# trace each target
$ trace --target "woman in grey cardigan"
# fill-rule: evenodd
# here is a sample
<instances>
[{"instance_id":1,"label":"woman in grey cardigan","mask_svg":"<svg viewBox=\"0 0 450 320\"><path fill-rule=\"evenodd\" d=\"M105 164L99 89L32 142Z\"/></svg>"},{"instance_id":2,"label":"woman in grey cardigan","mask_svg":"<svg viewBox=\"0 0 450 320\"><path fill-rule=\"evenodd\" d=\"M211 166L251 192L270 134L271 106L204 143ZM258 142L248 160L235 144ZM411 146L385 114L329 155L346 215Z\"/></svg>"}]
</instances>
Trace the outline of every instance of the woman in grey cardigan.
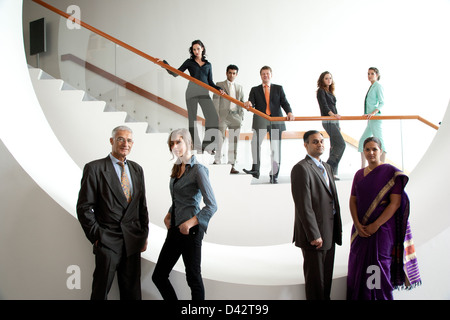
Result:
<instances>
[{"instance_id":1,"label":"woman in grey cardigan","mask_svg":"<svg viewBox=\"0 0 450 320\"><path fill-rule=\"evenodd\" d=\"M170 190L172 198L172 204L164 220L166 226L168 230L166 240L161 250L152 278L164 300L177 300L177 295L169 280L169 274L181 255L186 269L186 279L191 290L192 300L204 300L205 295L201 272L201 250L203 237L210 219L217 210L216 200L209 180L208 169L197 161L195 156L191 152L192 140L188 129L179 129L170 133L168 141L169 149L176 158L171 174L170 185ZM202 198L205 205L200 209Z\"/></svg>"}]
</instances>

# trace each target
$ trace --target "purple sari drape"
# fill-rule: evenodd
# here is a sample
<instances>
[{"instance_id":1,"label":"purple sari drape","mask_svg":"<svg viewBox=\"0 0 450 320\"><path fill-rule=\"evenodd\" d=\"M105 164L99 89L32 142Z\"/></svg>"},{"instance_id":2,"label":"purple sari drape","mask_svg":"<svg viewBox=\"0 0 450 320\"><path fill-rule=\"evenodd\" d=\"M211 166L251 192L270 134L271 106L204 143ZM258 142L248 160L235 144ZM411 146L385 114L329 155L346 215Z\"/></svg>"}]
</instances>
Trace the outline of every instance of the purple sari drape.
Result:
<instances>
[{"instance_id":1,"label":"purple sari drape","mask_svg":"<svg viewBox=\"0 0 450 320\"><path fill-rule=\"evenodd\" d=\"M389 204L391 192L396 183L401 183L401 205L397 212L371 236L366 238L358 236L354 225L352 229L351 243L348 267L347 290L347 299L382 300L393 300L393 288L405 286L405 275L403 267L404 249L404 243L409 214L409 200L404 188L408 181L408 177L395 167L385 163L376 168L364 177L363 169L359 170L355 175L353 183L354 192L357 200L358 219L363 225L367 225L375 221Z\"/></svg>"}]
</instances>

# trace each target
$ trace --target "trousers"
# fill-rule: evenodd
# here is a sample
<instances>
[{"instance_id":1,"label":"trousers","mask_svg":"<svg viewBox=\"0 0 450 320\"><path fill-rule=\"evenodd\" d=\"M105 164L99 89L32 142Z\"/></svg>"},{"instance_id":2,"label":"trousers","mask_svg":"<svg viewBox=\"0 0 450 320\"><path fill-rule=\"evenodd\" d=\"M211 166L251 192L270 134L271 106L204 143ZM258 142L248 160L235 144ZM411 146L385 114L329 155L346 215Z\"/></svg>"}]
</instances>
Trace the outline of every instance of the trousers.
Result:
<instances>
[{"instance_id":1,"label":"trousers","mask_svg":"<svg viewBox=\"0 0 450 320\"><path fill-rule=\"evenodd\" d=\"M192 300L205 300L205 294L203 282L201 274L201 250L204 233L198 225L190 228L189 235L183 235L177 227L172 227L168 230L167 235L152 276L153 281L160 292L164 300L179 300L169 278L170 273L181 255L182 256L186 271L186 279L191 291Z\"/></svg>"},{"instance_id":2,"label":"trousers","mask_svg":"<svg viewBox=\"0 0 450 320\"><path fill-rule=\"evenodd\" d=\"M188 127L193 141L194 149L200 150L204 150L207 148L212 151L217 147L217 140L219 137L219 124L218 115L211 98L209 94L209 91L198 85L190 82L186 92L186 101L188 116ZM198 104L201 108L205 119L205 137L202 141L196 129L195 125L197 118Z\"/></svg>"},{"instance_id":3,"label":"trousers","mask_svg":"<svg viewBox=\"0 0 450 320\"><path fill-rule=\"evenodd\" d=\"M382 120L368 120L368 124L359 141L358 151L363 153L363 147L365 139L369 137L373 136L381 140L382 145L382 149L385 153L387 151L386 150L383 138L382 127Z\"/></svg>"},{"instance_id":4,"label":"trousers","mask_svg":"<svg viewBox=\"0 0 450 320\"><path fill-rule=\"evenodd\" d=\"M340 130L338 122L327 121L323 121L322 124L325 130L330 138L330 150L329 157L327 162L331 167L335 176L338 174L338 166L340 161L342 157L346 146L345 141L342 136Z\"/></svg>"},{"instance_id":5,"label":"trousers","mask_svg":"<svg viewBox=\"0 0 450 320\"><path fill-rule=\"evenodd\" d=\"M93 276L91 300L106 300L117 271L118 282L120 295L120 300L141 300L141 286L140 282L141 272L141 261L140 252L129 256L125 255L125 249L124 247L121 253L117 253L99 243L94 246L95 262L96 264Z\"/></svg>"},{"instance_id":6,"label":"trousers","mask_svg":"<svg viewBox=\"0 0 450 320\"><path fill-rule=\"evenodd\" d=\"M275 129L269 125L264 129L253 129L253 135L251 143L253 163L252 166L252 171L260 172L261 160L261 145L268 132L269 134L271 153L271 170L269 175L277 178L279 173L281 161L281 146L282 130L277 128Z\"/></svg>"},{"instance_id":7,"label":"trousers","mask_svg":"<svg viewBox=\"0 0 450 320\"><path fill-rule=\"evenodd\" d=\"M335 244L333 243L332 247L328 250L302 249L304 260L303 268L304 272L306 297L307 300L330 300L331 289L333 272L335 251Z\"/></svg>"}]
</instances>

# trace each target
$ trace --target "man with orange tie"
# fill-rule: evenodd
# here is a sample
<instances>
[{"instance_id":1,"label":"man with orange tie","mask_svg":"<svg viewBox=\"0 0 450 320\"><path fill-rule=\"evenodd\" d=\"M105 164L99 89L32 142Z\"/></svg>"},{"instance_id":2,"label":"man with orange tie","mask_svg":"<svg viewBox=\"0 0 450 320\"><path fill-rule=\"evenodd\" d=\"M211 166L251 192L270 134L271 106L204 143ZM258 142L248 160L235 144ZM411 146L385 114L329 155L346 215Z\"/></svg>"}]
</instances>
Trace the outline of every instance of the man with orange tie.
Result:
<instances>
[{"instance_id":1,"label":"man with orange tie","mask_svg":"<svg viewBox=\"0 0 450 320\"><path fill-rule=\"evenodd\" d=\"M148 226L149 220L146 199L144 176L142 167L136 163L126 158L129 154L134 143L131 129L125 126L120 126L113 129L110 141L113 150L106 158L95 160L85 165L77 204L77 215L80 223L88 239L93 245L93 251L95 255L95 268L93 276L91 299L95 300L106 299L116 272L117 272L120 298L127 300L141 300L141 294L140 278L141 274L141 252L145 251L147 246Z\"/></svg>"},{"instance_id":2,"label":"man with orange tie","mask_svg":"<svg viewBox=\"0 0 450 320\"><path fill-rule=\"evenodd\" d=\"M249 174L258 179L260 175L260 160L261 144L268 132L269 134L271 150L271 162L270 183L274 184L278 183L278 176L280 167L281 155L281 141L282 131L286 130L285 122L270 122L254 113L252 127L253 131L253 135L251 144L252 148L252 154L253 162L251 171L244 169L245 173ZM244 104L248 108L252 107L272 117L283 117L281 109L284 110L287 116L287 120L292 121L295 119L288 101L287 100L282 86L271 83L272 74L272 70L268 65L261 68L260 73L262 84L251 89L249 96L249 100Z\"/></svg>"}]
</instances>

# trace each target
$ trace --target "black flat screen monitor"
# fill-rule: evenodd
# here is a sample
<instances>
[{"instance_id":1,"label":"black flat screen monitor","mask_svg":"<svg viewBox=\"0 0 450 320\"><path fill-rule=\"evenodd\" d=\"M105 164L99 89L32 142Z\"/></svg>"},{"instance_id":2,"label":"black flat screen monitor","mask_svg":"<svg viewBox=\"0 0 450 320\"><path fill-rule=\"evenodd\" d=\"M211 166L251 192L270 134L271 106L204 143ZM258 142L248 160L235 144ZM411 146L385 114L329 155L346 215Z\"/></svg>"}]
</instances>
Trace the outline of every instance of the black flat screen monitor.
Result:
<instances>
[{"instance_id":1,"label":"black flat screen monitor","mask_svg":"<svg viewBox=\"0 0 450 320\"><path fill-rule=\"evenodd\" d=\"M31 21L29 25L30 27L30 55L34 55L39 53L46 52L46 38L45 17L34 21Z\"/></svg>"}]
</instances>

